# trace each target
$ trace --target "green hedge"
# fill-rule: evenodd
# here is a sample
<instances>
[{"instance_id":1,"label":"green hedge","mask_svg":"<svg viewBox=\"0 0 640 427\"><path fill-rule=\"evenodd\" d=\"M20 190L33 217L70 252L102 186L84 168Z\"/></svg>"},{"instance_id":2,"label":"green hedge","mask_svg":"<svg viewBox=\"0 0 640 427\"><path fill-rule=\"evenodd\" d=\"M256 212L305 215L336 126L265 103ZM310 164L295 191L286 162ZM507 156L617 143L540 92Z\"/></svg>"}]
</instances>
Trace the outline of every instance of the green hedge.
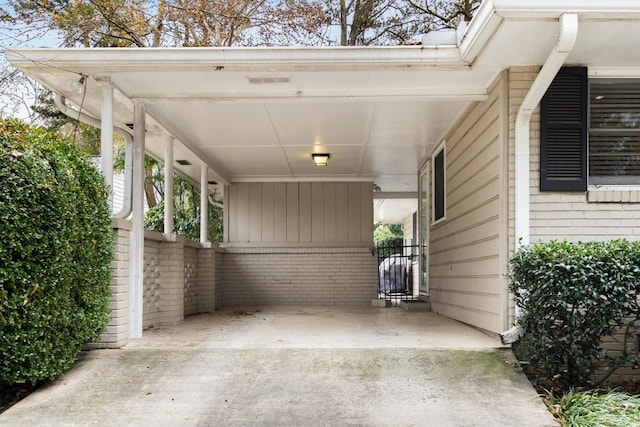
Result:
<instances>
[{"instance_id":1,"label":"green hedge","mask_svg":"<svg viewBox=\"0 0 640 427\"><path fill-rule=\"evenodd\" d=\"M109 300L110 264L113 258L113 234L106 199L108 193L102 177L72 143L56 134L42 129L29 127L15 120L0 121L0 352L0 384L33 383L39 380L51 379L70 368L83 344L96 338L105 327L109 317Z\"/></svg>"},{"instance_id":2,"label":"green hedge","mask_svg":"<svg viewBox=\"0 0 640 427\"><path fill-rule=\"evenodd\" d=\"M637 300L640 287L640 242L630 242L622 239L606 242L572 243L555 241L518 249L511 259L510 288L515 295L516 304L525 310L518 322L524 327L525 335L518 347L518 352L528 360L537 373L559 388L566 388L590 385L596 369L601 368L612 372L624 364L637 362L637 343L638 321L640 313ZM623 337L618 345L620 351L609 351L603 344L603 339L616 331L623 331Z\"/></svg>"}]
</instances>

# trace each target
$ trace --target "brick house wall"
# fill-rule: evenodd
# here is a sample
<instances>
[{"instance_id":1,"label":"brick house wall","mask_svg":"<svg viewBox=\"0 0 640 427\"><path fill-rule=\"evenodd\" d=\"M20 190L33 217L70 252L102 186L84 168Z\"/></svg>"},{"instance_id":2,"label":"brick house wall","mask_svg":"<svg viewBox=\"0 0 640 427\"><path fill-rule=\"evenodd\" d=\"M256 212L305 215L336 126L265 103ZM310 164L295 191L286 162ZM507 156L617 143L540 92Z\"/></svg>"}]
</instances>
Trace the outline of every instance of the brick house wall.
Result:
<instances>
[{"instance_id":1,"label":"brick house wall","mask_svg":"<svg viewBox=\"0 0 640 427\"><path fill-rule=\"evenodd\" d=\"M377 260L368 247L345 247L331 248L226 248L221 270L223 278L220 283L222 306L269 305L367 305L377 297Z\"/></svg>"}]
</instances>

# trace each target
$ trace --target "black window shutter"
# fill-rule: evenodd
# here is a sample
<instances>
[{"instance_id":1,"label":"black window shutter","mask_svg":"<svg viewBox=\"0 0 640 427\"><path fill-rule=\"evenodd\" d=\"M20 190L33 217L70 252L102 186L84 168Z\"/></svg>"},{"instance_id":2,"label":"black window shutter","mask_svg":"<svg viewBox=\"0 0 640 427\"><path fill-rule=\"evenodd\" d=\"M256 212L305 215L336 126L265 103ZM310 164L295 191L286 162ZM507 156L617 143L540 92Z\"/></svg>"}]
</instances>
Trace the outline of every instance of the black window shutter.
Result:
<instances>
[{"instance_id":1,"label":"black window shutter","mask_svg":"<svg viewBox=\"0 0 640 427\"><path fill-rule=\"evenodd\" d=\"M443 147L440 152L434 157L434 221L441 219L445 216L445 152Z\"/></svg>"},{"instance_id":2,"label":"black window shutter","mask_svg":"<svg viewBox=\"0 0 640 427\"><path fill-rule=\"evenodd\" d=\"M586 191L587 185L587 145L588 83L586 67L562 67L541 101L540 118L540 191Z\"/></svg>"}]
</instances>

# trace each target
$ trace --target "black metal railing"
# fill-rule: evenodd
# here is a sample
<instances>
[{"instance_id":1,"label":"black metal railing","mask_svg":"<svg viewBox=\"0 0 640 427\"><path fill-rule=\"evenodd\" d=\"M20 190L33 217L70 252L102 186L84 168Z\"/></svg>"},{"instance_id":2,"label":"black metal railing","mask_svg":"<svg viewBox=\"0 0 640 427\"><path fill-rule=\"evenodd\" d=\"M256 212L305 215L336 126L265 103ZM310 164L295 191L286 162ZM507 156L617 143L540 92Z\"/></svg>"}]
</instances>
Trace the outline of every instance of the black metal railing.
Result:
<instances>
[{"instance_id":1,"label":"black metal railing","mask_svg":"<svg viewBox=\"0 0 640 427\"><path fill-rule=\"evenodd\" d=\"M417 299L417 293L414 289L413 270L414 261L417 262L419 250L418 245L408 245L401 241L391 241L376 247L378 259L378 298L390 301L395 305L400 301Z\"/></svg>"}]
</instances>

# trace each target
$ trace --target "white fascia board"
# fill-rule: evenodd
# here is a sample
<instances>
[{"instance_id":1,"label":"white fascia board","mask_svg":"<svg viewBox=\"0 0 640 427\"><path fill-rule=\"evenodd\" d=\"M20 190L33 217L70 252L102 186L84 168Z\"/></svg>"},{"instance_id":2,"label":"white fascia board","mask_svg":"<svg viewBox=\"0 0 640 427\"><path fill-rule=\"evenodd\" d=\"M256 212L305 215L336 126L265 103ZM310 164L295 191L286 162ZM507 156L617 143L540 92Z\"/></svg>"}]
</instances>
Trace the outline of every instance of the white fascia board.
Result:
<instances>
[{"instance_id":1,"label":"white fascia board","mask_svg":"<svg viewBox=\"0 0 640 427\"><path fill-rule=\"evenodd\" d=\"M199 96L166 96L162 95L152 96L142 96L132 95L130 100L148 104L185 103L195 104L202 103L212 103L221 104L230 103L235 105L241 102L267 102L271 104L297 102L325 102L329 100L337 100L358 102L365 101L392 101L413 100L436 101L466 100L481 101L488 99L487 90L483 87L462 88L458 87L444 87L438 88L391 90L306 90L302 93L290 93L286 91L256 94L252 92L218 93L210 93Z\"/></svg>"},{"instance_id":2,"label":"white fascia board","mask_svg":"<svg viewBox=\"0 0 640 427\"><path fill-rule=\"evenodd\" d=\"M585 20L597 19L624 20L635 20L640 19L640 0L491 0L485 0L480 6L463 35L459 45L461 57L468 63L472 63L496 32L505 19L558 19L563 13L575 13Z\"/></svg>"},{"instance_id":3,"label":"white fascia board","mask_svg":"<svg viewBox=\"0 0 640 427\"><path fill-rule=\"evenodd\" d=\"M531 0L527 1L519 0L492 0L493 6L497 14L506 18L558 18L561 14L568 13L576 13L582 16L587 17L619 18L634 19L640 16L640 0Z\"/></svg>"},{"instance_id":4,"label":"white fascia board","mask_svg":"<svg viewBox=\"0 0 640 427\"><path fill-rule=\"evenodd\" d=\"M472 63L495 33L502 22L503 18L496 14L493 1L489 0L485 0L477 10L475 15L468 26L459 43L460 53L463 59L468 63Z\"/></svg>"},{"instance_id":5,"label":"white fascia board","mask_svg":"<svg viewBox=\"0 0 640 427\"><path fill-rule=\"evenodd\" d=\"M417 67L466 66L456 46L425 47L421 46L382 46L374 47L256 48L112 48L16 49L6 49L4 52L9 62L21 69L45 68L50 67L52 72L61 71L96 73L155 71L168 71L188 69L250 70L270 67L272 71L307 70L317 71L346 69L351 70L362 66L368 69L389 69Z\"/></svg>"}]
</instances>

